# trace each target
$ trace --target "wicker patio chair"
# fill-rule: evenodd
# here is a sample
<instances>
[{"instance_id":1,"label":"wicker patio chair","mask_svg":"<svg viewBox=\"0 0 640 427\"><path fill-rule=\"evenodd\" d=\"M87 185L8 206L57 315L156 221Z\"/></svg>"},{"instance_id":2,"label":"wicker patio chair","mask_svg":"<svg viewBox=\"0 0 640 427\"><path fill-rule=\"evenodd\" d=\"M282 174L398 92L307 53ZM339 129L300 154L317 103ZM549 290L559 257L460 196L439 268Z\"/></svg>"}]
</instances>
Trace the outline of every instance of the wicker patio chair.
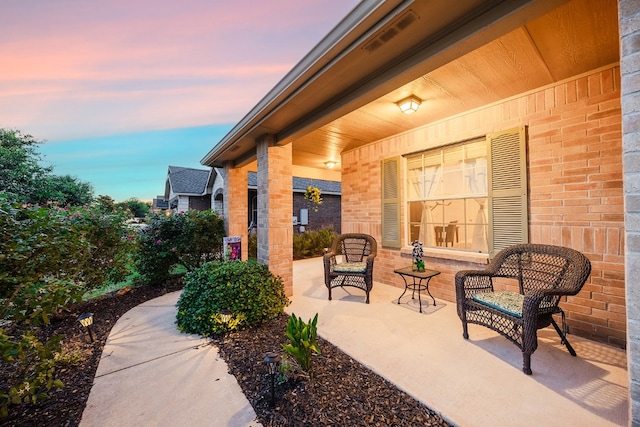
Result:
<instances>
[{"instance_id":1,"label":"wicker patio chair","mask_svg":"<svg viewBox=\"0 0 640 427\"><path fill-rule=\"evenodd\" d=\"M377 242L372 236L364 234L348 233L337 236L333 241L331 250L324 255L324 270L325 284L328 289L328 299L332 300L332 288L348 286L356 287L364 290L366 294L366 303L369 304L369 295L373 285L373 271L374 259L377 253ZM336 255L342 254L342 258L341 262L337 262Z\"/></svg>"},{"instance_id":2,"label":"wicker patio chair","mask_svg":"<svg viewBox=\"0 0 640 427\"><path fill-rule=\"evenodd\" d=\"M458 272L455 277L457 312L462 322L464 339L469 339L467 323L473 323L485 326L499 333L515 344L523 351L523 373L531 375L531 356L537 347L537 330L552 325L572 356L577 355L566 338L567 329L563 312L558 305L562 296L578 294L591 272L591 262L578 251L564 247L536 244L522 244L509 247L499 252L483 271L470 270ZM494 291L494 282L502 278L511 279L518 287L520 292L502 291ZM558 313L562 315L562 330L552 316Z\"/></svg>"}]
</instances>

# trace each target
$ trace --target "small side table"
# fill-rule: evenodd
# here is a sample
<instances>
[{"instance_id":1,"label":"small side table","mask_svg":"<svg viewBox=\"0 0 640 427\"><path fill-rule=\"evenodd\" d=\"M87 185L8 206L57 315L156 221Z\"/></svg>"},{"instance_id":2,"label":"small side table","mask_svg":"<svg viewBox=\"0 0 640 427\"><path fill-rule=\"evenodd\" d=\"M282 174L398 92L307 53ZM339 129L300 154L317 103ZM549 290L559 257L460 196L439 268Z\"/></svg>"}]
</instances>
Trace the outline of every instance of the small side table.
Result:
<instances>
[{"instance_id":1,"label":"small side table","mask_svg":"<svg viewBox=\"0 0 640 427\"><path fill-rule=\"evenodd\" d=\"M420 313L422 313L421 291L426 290L428 294L432 299L435 307L436 303L435 298L432 296L429 290L429 283L432 277L439 275L439 271L432 270L418 271L414 271L411 266L394 270L394 273L400 275L405 283L405 289L401 296L398 299L398 304L400 304L400 300L407 290L412 289L412 299L415 299L415 292L418 291L418 296L420 308ZM411 277L413 279L411 284L407 281L407 277ZM422 280L426 280L425 284Z\"/></svg>"}]
</instances>

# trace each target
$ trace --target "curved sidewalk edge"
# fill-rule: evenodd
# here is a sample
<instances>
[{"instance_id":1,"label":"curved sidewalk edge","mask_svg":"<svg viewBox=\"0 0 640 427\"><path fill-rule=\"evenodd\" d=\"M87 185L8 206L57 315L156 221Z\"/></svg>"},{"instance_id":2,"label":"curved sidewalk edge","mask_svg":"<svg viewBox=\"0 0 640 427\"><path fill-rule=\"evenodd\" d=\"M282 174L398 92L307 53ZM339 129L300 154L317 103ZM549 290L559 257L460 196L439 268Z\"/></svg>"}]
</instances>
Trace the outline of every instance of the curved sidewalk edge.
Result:
<instances>
[{"instance_id":1,"label":"curved sidewalk edge","mask_svg":"<svg viewBox=\"0 0 640 427\"><path fill-rule=\"evenodd\" d=\"M115 426L242 426L259 427L255 412L240 388L234 376L228 373L227 365L218 355L218 349L201 337L180 333L175 325L176 305L180 290L146 302L128 311L116 322L108 337L80 425L84 427Z\"/></svg>"}]
</instances>

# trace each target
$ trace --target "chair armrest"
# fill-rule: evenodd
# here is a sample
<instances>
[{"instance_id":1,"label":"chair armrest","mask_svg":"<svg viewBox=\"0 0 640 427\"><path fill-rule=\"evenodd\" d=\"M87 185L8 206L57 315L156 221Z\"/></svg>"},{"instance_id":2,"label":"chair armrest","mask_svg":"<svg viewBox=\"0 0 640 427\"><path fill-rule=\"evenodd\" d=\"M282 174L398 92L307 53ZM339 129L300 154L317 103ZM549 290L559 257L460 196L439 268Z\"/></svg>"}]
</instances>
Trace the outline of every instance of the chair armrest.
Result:
<instances>
[{"instance_id":1,"label":"chair armrest","mask_svg":"<svg viewBox=\"0 0 640 427\"><path fill-rule=\"evenodd\" d=\"M493 292L492 276L485 270L463 270L456 273L455 278L455 284L456 298L458 305L463 304L464 300L472 298L475 293L482 292Z\"/></svg>"},{"instance_id":2,"label":"chair armrest","mask_svg":"<svg viewBox=\"0 0 640 427\"><path fill-rule=\"evenodd\" d=\"M374 262L375 256L376 255L368 255L366 258L367 267L370 268L372 268Z\"/></svg>"},{"instance_id":3,"label":"chair armrest","mask_svg":"<svg viewBox=\"0 0 640 427\"><path fill-rule=\"evenodd\" d=\"M331 271L336 264L336 256L334 252L328 252L323 255L323 261L325 269L327 273Z\"/></svg>"},{"instance_id":4,"label":"chair armrest","mask_svg":"<svg viewBox=\"0 0 640 427\"><path fill-rule=\"evenodd\" d=\"M457 272L455 276L455 284L456 288L465 289L483 290L488 291L493 291L492 276L491 274L484 270L463 270Z\"/></svg>"}]
</instances>

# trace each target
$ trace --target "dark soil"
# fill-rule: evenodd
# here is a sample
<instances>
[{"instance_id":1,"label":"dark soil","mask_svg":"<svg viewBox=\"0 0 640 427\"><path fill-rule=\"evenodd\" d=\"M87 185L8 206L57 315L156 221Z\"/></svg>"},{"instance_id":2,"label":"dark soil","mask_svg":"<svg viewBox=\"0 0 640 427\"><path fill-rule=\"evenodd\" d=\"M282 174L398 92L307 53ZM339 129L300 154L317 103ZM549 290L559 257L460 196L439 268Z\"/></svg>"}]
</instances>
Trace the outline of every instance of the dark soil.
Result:
<instances>
[{"instance_id":1,"label":"dark soil","mask_svg":"<svg viewBox=\"0 0 640 427\"><path fill-rule=\"evenodd\" d=\"M317 341L323 353L313 357L313 380L299 370L293 369L286 380L274 384L275 406L272 406L271 382L262 361L267 352L276 351L282 354L281 345L287 342L284 333L288 316L282 315L255 329L237 332L214 339L221 355L255 410L261 423L266 426L447 426L443 420L432 411L321 338ZM0 419L0 426L78 426L89 395L103 346L112 327L121 315L142 302L179 289L179 284L163 288L136 288L123 295L112 294L74 307L71 312L56 320L44 331L44 335L65 334L64 349L79 356L79 362L61 367L58 376L66 385L63 389L50 391L50 399L34 405L19 405L10 407L9 418ZM84 312L94 312L95 322L93 329L95 341L91 343L86 332L75 319ZM14 371L4 362L0 367L0 383L6 383Z\"/></svg>"}]
</instances>

